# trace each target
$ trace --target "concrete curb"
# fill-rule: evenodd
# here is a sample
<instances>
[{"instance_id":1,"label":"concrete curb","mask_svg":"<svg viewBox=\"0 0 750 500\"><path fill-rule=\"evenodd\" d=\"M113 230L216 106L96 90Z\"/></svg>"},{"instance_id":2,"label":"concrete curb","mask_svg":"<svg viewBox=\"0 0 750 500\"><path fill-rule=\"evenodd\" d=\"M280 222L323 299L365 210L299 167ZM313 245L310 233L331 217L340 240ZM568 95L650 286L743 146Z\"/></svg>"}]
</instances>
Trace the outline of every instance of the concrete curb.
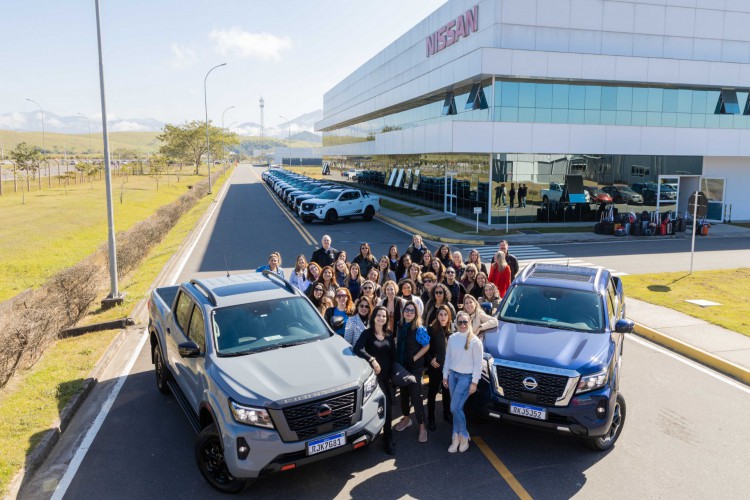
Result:
<instances>
[{"instance_id":1,"label":"concrete curb","mask_svg":"<svg viewBox=\"0 0 750 500\"><path fill-rule=\"evenodd\" d=\"M81 406L97 383L99 378L124 341L130 329L123 329L115 338L99 359L92 370L84 381L81 391L74 395L60 412L59 417L46 432L34 448L27 456L25 466L10 483L9 492L18 492L22 484L23 478L31 477L39 468L59 440L60 436L66 429ZM140 324L137 328L144 328Z\"/></svg>"},{"instance_id":2,"label":"concrete curb","mask_svg":"<svg viewBox=\"0 0 750 500\"><path fill-rule=\"evenodd\" d=\"M738 380L746 385L750 385L750 371L745 368L710 353L697 347L693 346L639 323L635 323L634 330L635 334L647 339L693 360L699 363Z\"/></svg>"},{"instance_id":3,"label":"concrete curb","mask_svg":"<svg viewBox=\"0 0 750 500\"><path fill-rule=\"evenodd\" d=\"M406 231L411 234L420 234L424 239L432 241L453 244L472 244L480 246L484 246L486 242L479 240L469 240L450 238L446 238L424 233L401 222L381 214L376 214L376 218L383 221L396 226Z\"/></svg>"}]
</instances>

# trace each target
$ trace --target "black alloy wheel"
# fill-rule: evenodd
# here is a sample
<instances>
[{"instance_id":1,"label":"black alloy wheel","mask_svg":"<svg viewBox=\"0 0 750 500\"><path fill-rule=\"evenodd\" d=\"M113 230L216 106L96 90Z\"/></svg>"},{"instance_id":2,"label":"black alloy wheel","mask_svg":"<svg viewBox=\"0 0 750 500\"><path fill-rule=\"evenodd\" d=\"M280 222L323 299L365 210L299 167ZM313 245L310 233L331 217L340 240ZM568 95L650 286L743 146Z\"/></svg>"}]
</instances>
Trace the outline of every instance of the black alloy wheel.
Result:
<instances>
[{"instance_id":1,"label":"black alloy wheel","mask_svg":"<svg viewBox=\"0 0 750 500\"><path fill-rule=\"evenodd\" d=\"M206 480L216 489L225 493L239 493L248 485L248 481L234 477L229 471L225 460L222 446L221 437L215 424L211 424L203 429L197 437L195 447L196 460L201 473Z\"/></svg>"},{"instance_id":2,"label":"black alloy wheel","mask_svg":"<svg viewBox=\"0 0 750 500\"><path fill-rule=\"evenodd\" d=\"M610 449L618 439L622 431L625 422L626 412L626 405L624 397L618 393L616 399L611 426L607 433L601 436L587 439L588 446L597 451L604 451Z\"/></svg>"},{"instance_id":3,"label":"black alloy wheel","mask_svg":"<svg viewBox=\"0 0 750 500\"><path fill-rule=\"evenodd\" d=\"M170 375L164 363L162 351L160 346L157 342L153 347L152 354L152 358L154 363L154 367L157 389L164 394L168 394L170 391L167 383L170 379Z\"/></svg>"},{"instance_id":4,"label":"black alloy wheel","mask_svg":"<svg viewBox=\"0 0 750 500\"><path fill-rule=\"evenodd\" d=\"M329 209L325 216L325 223L328 224L334 224L338 219L338 215L335 209Z\"/></svg>"},{"instance_id":5,"label":"black alloy wheel","mask_svg":"<svg viewBox=\"0 0 750 500\"><path fill-rule=\"evenodd\" d=\"M370 205L371 206L367 206L364 212L363 218L365 221L369 221L373 220L375 213L374 207Z\"/></svg>"}]
</instances>

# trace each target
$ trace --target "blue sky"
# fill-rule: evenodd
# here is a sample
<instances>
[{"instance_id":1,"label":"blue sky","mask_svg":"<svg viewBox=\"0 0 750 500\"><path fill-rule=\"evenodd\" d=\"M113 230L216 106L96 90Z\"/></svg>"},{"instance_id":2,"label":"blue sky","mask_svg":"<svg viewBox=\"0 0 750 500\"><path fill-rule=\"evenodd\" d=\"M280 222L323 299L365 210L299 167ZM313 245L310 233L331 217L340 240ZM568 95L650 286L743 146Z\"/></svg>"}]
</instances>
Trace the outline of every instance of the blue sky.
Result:
<instances>
[{"instance_id":1,"label":"blue sky","mask_svg":"<svg viewBox=\"0 0 750 500\"><path fill-rule=\"evenodd\" d=\"M203 79L210 67L226 61L228 65L213 72L208 81L209 118L219 123L224 108L238 106L226 113L225 122L259 122L258 98L264 96L266 125L283 124L279 114L291 118L323 107L323 93L444 3L445 0L381 0L375 1L287 0L101 0L107 105L109 118L154 118L171 123L204 118ZM100 112L94 0L3 0L0 27L4 47L0 52L0 114L35 111L36 107L24 98L37 100L45 110L60 115L84 114L94 119Z\"/></svg>"}]
</instances>

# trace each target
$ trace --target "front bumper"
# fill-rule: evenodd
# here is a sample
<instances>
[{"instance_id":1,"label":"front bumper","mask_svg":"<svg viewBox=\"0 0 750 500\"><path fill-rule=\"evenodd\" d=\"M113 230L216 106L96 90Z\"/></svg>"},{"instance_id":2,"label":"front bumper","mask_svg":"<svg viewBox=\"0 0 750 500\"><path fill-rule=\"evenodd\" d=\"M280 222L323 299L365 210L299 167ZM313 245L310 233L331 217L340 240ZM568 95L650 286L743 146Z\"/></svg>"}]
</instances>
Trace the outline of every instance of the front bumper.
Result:
<instances>
[{"instance_id":1,"label":"front bumper","mask_svg":"<svg viewBox=\"0 0 750 500\"><path fill-rule=\"evenodd\" d=\"M301 208L299 213L301 218L313 219L320 220L325 220L325 208L319 208L311 210L302 210Z\"/></svg>"},{"instance_id":2,"label":"front bumper","mask_svg":"<svg viewBox=\"0 0 750 500\"><path fill-rule=\"evenodd\" d=\"M307 442L324 436L318 436L313 439L293 442L284 442L276 430L266 429L239 424L232 419L231 415L221 423L224 449L224 456L229 470L233 476L240 478L254 478L283 470L291 469L356 449L374 440L379 434L385 422L385 397L379 387L376 391L360 409L360 418L354 426L331 433L331 435L344 432L346 436L346 445L324 452L309 456L307 454ZM250 452L244 460L238 457L237 445L239 438L243 438L250 448Z\"/></svg>"}]
</instances>

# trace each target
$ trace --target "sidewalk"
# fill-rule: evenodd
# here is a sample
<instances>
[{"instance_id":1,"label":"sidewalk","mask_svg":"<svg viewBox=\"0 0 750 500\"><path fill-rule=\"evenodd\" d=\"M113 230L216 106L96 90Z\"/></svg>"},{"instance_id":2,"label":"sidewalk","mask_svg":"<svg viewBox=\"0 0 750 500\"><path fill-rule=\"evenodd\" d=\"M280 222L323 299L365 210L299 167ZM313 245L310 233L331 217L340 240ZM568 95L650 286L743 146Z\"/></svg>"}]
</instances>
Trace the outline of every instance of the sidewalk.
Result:
<instances>
[{"instance_id":1,"label":"sidewalk","mask_svg":"<svg viewBox=\"0 0 750 500\"><path fill-rule=\"evenodd\" d=\"M750 337L717 326L674 310L630 298L627 301L627 317L636 322L635 333L665 347L750 385ZM510 245L537 245L554 243L615 241L614 236L596 234L592 232L565 233L511 234L516 230L525 229L511 225L508 236L486 236L457 233L430 223L451 216L442 212L381 195L381 199L423 210L427 215L409 216L395 210L381 208L377 218L411 233L422 235L424 239L435 243L489 245L497 244L501 239L507 239ZM715 224L710 229L710 238L750 236L750 229L726 224ZM691 237L690 231L672 236L659 236L658 238L686 239ZM643 237L626 236L616 240L626 240ZM490 229L487 225L479 223L480 230ZM553 223L536 226L554 226ZM523 227L533 230L528 224Z\"/></svg>"}]
</instances>

